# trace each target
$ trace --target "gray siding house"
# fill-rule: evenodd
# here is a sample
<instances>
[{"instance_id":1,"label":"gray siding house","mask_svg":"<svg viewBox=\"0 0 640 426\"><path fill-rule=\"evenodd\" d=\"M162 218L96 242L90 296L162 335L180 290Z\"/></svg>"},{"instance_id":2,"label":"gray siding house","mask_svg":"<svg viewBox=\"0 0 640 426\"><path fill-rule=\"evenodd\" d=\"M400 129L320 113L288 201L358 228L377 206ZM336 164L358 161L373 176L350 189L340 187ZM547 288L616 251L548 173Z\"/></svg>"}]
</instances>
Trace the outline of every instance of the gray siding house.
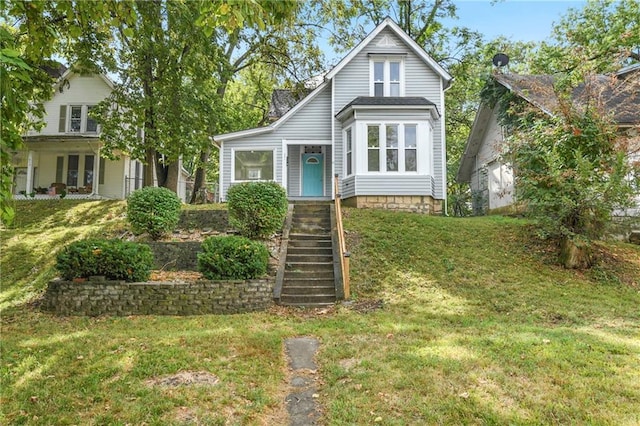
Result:
<instances>
[{"instance_id":1,"label":"gray siding house","mask_svg":"<svg viewBox=\"0 0 640 426\"><path fill-rule=\"evenodd\" d=\"M335 199L334 176L338 177L340 195L346 204L358 207L377 207L433 213L439 213L446 196L446 159L444 119L444 93L453 78L418 45L391 19L387 18L331 70L325 75L322 83L283 116L269 126L214 136L214 140L220 149L220 195L224 202L229 187L236 183L257 180L273 180L285 187L290 199Z\"/></svg>"}]
</instances>

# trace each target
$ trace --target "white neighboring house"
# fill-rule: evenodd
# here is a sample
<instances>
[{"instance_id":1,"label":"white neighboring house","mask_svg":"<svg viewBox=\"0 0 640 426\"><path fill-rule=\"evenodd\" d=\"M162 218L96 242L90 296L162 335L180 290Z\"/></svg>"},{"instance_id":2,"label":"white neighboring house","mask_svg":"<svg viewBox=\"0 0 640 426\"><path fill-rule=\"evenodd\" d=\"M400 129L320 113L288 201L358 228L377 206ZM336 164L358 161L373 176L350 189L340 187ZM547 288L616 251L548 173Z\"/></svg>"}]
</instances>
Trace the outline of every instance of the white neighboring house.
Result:
<instances>
[{"instance_id":1,"label":"white neighboring house","mask_svg":"<svg viewBox=\"0 0 640 426\"><path fill-rule=\"evenodd\" d=\"M118 160L112 161L101 157L100 127L88 114L91 108L109 96L114 87L113 82L104 74L81 75L68 69L54 85L55 92L52 98L44 103L45 114L44 119L45 124L40 131L29 131L24 137L24 148L13 155L12 162L15 168L14 187L13 191L15 199L31 199L33 194L35 199L59 198L64 189L67 198L95 198L124 199L134 190L142 187L144 165L140 162L120 153ZM178 194L183 201L186 197L186 172L182 173Z\"/></svg>"},{"instance_id":2,"label":"white neighboring house","mask_svg":"<svg viewBox=\"0 0 640 426\"><path fill-rule=\"evenodd\" d=\"M503 161L502 154L505 147L505 130L499 123L497 109L483 102L479 106L460 164L456 179L460 183L468 182L473 195L472 200L474 214L484 214L514 206L516 202L516 184L512 168L508 162ZM623 68L612 76L599 75L598 80L602 87L599 93L607 109L612 112L619 132L632 137L630 157L630 161L640 161L640 64ZM548 114L554 109L556 101L552 90L554 77L547 75L494 74L493 78L511 92ZM640 216L640 196L635 207L615 214L629 216ZM573 94L577 97L582 93L580 85Z\"/></svg>"},{"instance_id":3,"label":"white neighboring house","mask_svg":"<svg viewBox=\"0 0 640 426\"><path fill-rule=\"evenodd\" d=\"M388 17L331 70L314 90L270 126L214 136L214 140L220 149L220 196L225 200L228 189L240 181L274 180L286 188L289 199L332 199L336 196L333 183L337 174L340 194L346 205L361 207L376 207L432 213L439 213L446 198L446 157L444 118L445 110L444 93L453 78L394 22Z\"/></svg>"}]
</instances>

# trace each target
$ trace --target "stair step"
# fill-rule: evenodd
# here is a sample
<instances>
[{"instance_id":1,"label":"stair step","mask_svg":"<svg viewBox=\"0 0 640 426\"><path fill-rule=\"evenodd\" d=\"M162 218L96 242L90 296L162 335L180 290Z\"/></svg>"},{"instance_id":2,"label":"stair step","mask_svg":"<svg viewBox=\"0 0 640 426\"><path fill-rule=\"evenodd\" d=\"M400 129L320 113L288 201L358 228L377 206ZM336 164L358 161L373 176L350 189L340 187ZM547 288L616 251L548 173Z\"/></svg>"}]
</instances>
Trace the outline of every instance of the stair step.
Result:
<instances>
[{"instance_id":1,"label":"stair step","mask_svg":"<svg viewBox=\"0 0 640 426\"><path fill-rule=\"evenodd\" d=\"M281 292L281 296L296 296L300 295L309 296L326 296L326 295L335 297L335 287L284 287Z\"/></svg>"},{"instance_id":2,"label":"stair step","mask_svg":"<svg viewBox=\"0 0 640 426\"><path fill-rule=\"evenodd\" d=\"M286 262L286 266L285 275L290 271L304 271L308 272L311 271L315 272L322 271L329 271L333 272L333 262Z\"/></svg>"},{"instance_id":3,"label":"stair step","mask_svg":"<svg viewBox=\"0 0 640 426\"><path fill-rule=\"evenodd\" d=\"M333 259L333 254L325 255L320 255L298 254L287 254L286 261L287 264L304 262L305 263L309 262L320 263L332 263Z\"/></svg>"},{"instance_id":4,"label":"stair step","mask_svg":"<svg viewBox=\"0 0 640 426\"><path fill-rule=\"evenodd\" d=\"M288 247L287 254L290 255L316 255L333 256L333 252L332 247Z\"/></svg>"},{"instance_id":5,"label":"stair step","mask_svg":"<svg viewBox=\"0 0 640 426\"><path fill-rule=\"evenodd\" d=\"M328 267L327 269L321 271L319 270L314 271L304 270L297 271L291 270L286 270L284 274L284 280L294 280L317 279L329 279L334 280L334 271L332 267L329 271Z\"/></svg>"},{"instance_id":6,"label":"stair step","mask_svg":"<svg viewBox=\"0 0 640 426\"><path fill-rule=\"evenodd\" d=\"M284 285L291 286L317 286L334 287L335 283L333 278L323 277L284 277Z\"/></svg>"},{"instance_id":7,"label":"stair step","mask_svg":"<svg viewBox=\"0 0 640 426\"><path fill-rule=\"evenodd\" d=\"M289 295L281 294L280 304L287 305L302 305L309 306L328 305L332 304L336 302L336 298L335 294L321 295Z\"/></svg>"}]
</instances>

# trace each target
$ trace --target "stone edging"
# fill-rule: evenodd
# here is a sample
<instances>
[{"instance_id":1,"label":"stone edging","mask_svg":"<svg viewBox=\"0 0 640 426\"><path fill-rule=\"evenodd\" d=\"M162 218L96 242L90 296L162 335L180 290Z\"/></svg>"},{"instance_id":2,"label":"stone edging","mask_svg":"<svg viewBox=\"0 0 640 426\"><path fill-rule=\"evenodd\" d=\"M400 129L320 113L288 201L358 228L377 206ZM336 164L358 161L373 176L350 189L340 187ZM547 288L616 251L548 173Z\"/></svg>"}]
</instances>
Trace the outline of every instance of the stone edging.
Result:
<instances>
[{"instance_id":1,"label":"stone edging","mask_svg":"<svg viewBox=\"0 0 640 426\"><path fill-rule=\"evenodd\" d=\"M44 296L42 309L59 315L97 316L102 315L122 316L131 315L190 315L213 314L234 314L265 310L273 304L273 278L243 281L214 281L202 280L186 283L167 283L153 282L127 283L123 281L110 281L92 280L84 282L75 282L56 280L50 282Z\"/></svg>"}]
</instances>

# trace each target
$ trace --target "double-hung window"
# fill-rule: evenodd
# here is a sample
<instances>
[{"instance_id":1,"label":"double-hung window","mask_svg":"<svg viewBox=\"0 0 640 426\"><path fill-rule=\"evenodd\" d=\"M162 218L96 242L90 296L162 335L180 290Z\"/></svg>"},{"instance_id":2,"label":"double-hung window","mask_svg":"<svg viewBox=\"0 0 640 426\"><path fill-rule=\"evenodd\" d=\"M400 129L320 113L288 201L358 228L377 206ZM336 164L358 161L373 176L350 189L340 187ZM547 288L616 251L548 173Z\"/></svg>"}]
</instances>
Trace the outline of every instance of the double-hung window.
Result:
<instances>
[{"instance_id":1,"label":"double-hung window","mask_svg":"<svg viewBox=\"0 0 640 426\"><path fill-rule=\"evenodd\" d=\"M380 97L396 97L403 96L402 73L403 75L403 63L401 59L395 58L374 58L372 61L372 75L371 96Z\"/></svg>"},{"instance_id":2,"label":"double-hung window","mask_svg":"<svg viewBox=\"0 0 640 426\"><path fill-rule=\"evenodd\" d=\"M346 155L346 176L353 174L353 148L352 129L347 129L345 133L345 141L346 149L345 147Z\"/></svg>"},{"instance_id":3,"label":"double-hung window","mask_svg":"<svg viewBox=\"0 0 640 426\"><path fill-rule=\"evenodd\" d=\"M60 105L59 130L60 133L98 133L98 124L96 120L89 116L89 113L94 106L92 105Z\"/></svg>"},{"instance_id":4,"label":"double-hung window","mask_svg":"<svg viewBox=\"0 0 640 426\"><path fill-rule=\"evenodd\" d=\"M380 126L376 125L368 125L367 128L367 154L368 172L376 172L380 171L380 138L379 136Z\"/></svg>"},{"instance_id":5,"label":"double-hung window","mask_svg":"<svg viewBox=\"0 0 640 426\"><path fill-rule=\"evenodd\" d=\"M418 132L419 125L415 123L384 123L376 124L372 123L366 125L367 133L367 171L371 172L410 173L418 171L418 145L419 141Z\"/></svg>"}]
</instances>

